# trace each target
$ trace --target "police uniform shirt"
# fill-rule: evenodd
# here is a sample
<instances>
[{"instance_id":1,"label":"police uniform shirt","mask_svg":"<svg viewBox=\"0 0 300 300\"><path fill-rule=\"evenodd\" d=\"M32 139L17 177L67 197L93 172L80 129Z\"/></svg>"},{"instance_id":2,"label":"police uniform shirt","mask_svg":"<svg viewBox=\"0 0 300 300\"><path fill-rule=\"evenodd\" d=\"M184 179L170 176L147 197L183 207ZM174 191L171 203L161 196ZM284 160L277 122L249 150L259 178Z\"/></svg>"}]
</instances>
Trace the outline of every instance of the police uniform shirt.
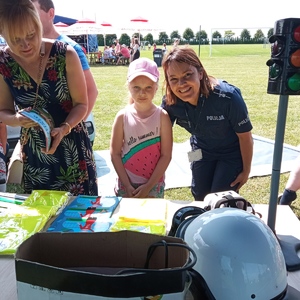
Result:
<instances>
[{"instance_id":1,"label":"police uniform shirt","mask_svg":"<svg viewBox=\"0 0 300 300\"><path fill-rule=\"evenodd\" d=\"M163 99L162 106L169 114L172 124L176 123L192 134L190 141L193 150L201 148L204 159L217 159L218 157L227 158L241 157L238 137L235 133L242 133L251 131L252 127L248 114L247 108L240 91L237 87L231 85L224 81L219 80L219 84L210 93L207 99L200 94L197 106L192 105L177 98L176 104L170 106L166 104L165 99Z\"/></svg>"}]
</instances>

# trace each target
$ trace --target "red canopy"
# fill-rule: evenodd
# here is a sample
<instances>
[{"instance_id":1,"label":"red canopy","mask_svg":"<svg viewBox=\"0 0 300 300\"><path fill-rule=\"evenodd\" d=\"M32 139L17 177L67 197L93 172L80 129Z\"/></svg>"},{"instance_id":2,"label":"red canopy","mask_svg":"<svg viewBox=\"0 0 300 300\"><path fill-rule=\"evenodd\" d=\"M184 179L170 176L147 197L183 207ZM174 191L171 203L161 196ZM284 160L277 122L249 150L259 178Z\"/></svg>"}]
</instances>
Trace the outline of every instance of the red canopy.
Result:
<instances>
[{"instance_id":1,"label":"red canopy","mask_svg":"<svg viewBox=\"0 0 300 300\"><path fill-rule=\"evenodd\" d=\"M110 27L113 25L109 23L104 21L104 22L101 23L101 25L106 27Z\"/></svg>"},{"instance_id":2,"label":"red canopy","mask_svg":"<svg viewBox=\"0 0 300 300\"><path fill-rule=\"evenodd\" d=\"M78 20L77 21L76 23L87 23L92 24L96 23L96 22L90 19L86 18Z\"/></svg>"},{"instance_id":3,"label":"red canopy","mask_svg":"<svg viewBox=\"0 0 300 300\"><path fill-rule=\"evenodd\" d=\"M140 16L139 16L135 18L130 20L132 22L148 22L148 20Z\"/></svg>"},{"instance_id":4,"label":"red canopy","mask_svg":"<svg viewBox=\"0 0 300 300\"><path fill-rule=\"evenodd\" d=\"M67 27L70 26L62 22L58 22L54 24L56 27Z\"/></svg>"}]
</instances>

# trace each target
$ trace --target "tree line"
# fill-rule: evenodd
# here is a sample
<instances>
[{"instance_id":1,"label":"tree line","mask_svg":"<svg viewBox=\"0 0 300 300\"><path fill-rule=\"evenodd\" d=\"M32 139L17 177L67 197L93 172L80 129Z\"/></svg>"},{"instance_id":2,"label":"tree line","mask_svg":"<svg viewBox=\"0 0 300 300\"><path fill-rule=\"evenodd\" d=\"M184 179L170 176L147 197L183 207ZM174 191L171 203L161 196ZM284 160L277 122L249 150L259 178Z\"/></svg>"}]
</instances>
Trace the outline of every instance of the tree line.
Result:
<instances>
[{"instance_id":1,"label":"tree line","mask_svg":"<svg viewBox=\"0 0 300 300\"><path fill-rule=\"evenodd\" d=\"M243 29L240 34L241 35L236 35L234 31L230 30L226 30L223 35L217 30L213 32L211 37L207 34L205 30L200 30L196 33L190 28L186 28L181 37L178 30L173 31L169 36L166 32L160 32L157 40L153 36L150 32L144 36L140 33L134 33L134 35L139 36L142 44L146 46L148 45L152 45L155 43L159 45L165 44L170 45L174 43L174 39L180 39L181 43L196 44L206 44L210 43L210 39L213 44L221 44L226 43L230 44L237 43L263 43L267 42L270 36L273 35L273 28L269 29L266 37L261 29L257 29L253 37L248 29ZM122 44L130 45L131 40L131 36L124 32L119 39L119 43ZM107 34L105 37L106 41L106 45L110 45L115 42L117 38L117 34ZM98 46L104 46L104 36L100 34L98 37Z\"/></svg>"}]
</instances>

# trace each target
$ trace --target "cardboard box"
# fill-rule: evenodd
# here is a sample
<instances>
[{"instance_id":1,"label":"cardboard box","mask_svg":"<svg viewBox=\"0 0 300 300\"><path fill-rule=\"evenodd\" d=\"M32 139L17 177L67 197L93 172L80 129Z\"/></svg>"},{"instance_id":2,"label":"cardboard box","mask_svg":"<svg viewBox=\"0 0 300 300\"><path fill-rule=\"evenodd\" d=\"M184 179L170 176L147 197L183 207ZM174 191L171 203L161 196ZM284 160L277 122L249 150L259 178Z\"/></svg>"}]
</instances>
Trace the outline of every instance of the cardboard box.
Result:
<instances>
[{"instance_id":1,"label":"cardboard box","mask_svg":"<svg viewBox=\"0 0 300 300\"><path fill-rule=\"evenodd\" d=\"M156 248L149 262L149 271L145 271L145 263L149 246L162 240L168 243L178 243L182 245L186 245L182 239L130 231L121 231L119 232L80 233L55 233L43 232L37 233L21 244L15 255L15 261L18 296L18 300L34 300L53 299L57 300L82 299L108 299L97 296L116 298L125 298L178 293L184 291L187 278L187 271L184 267L189 261L189 252L186 248L179 246L168 246L168 262L165 262L166 248L162 246ZM115 274L119 271L129 268L130 272L126 272L121 275Z\"/></svg>"}]
</instances>

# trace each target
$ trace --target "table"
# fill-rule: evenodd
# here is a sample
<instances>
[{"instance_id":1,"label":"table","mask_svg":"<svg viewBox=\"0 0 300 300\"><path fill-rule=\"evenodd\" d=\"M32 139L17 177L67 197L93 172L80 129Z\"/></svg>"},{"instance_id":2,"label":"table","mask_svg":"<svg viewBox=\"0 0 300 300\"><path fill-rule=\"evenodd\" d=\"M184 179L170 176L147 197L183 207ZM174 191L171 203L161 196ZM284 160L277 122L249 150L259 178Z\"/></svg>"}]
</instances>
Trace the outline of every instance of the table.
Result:
<instances>
[{"instance_id":1,"label":"table","mask_svg":"<svg viewBox=\"0 0 300 300\"><path fill-rule=\"evenodd\" d=\"M0 256L0 299L7 300L17 300L17 295L15 273L14 259L13 256ZM295 215L289 206L277 206L277 212L275 228L277 234L286 235L291 235L299 239L300 239L300 222ZM168 200L168 206L167 227L170 228L173 215L176 210L183 206L190 205L198 206L202 206L204 202L196 202L182 201ZM293 288L300 291L300 270L298 271L288 272L288 284ZM262 218L265 223L267 223L268 213L268 205L264 204L257 204L253 206L256 211L262 214ZM118 214L118 208L115 213ZM292 298L295 299L300 299L298 298Z\"/></svg>"},{"instance_id":2,"label":"table","mask_svg":"<svg viewBox=\"0 0 300 300\"><path fill-rule=\"evenodd\" d=\"M98 52L89 52L88 54L87 52L87 57L90 65L95 64L96 64L96 63L98 59Z\"/></svg>"}]
</instances>

